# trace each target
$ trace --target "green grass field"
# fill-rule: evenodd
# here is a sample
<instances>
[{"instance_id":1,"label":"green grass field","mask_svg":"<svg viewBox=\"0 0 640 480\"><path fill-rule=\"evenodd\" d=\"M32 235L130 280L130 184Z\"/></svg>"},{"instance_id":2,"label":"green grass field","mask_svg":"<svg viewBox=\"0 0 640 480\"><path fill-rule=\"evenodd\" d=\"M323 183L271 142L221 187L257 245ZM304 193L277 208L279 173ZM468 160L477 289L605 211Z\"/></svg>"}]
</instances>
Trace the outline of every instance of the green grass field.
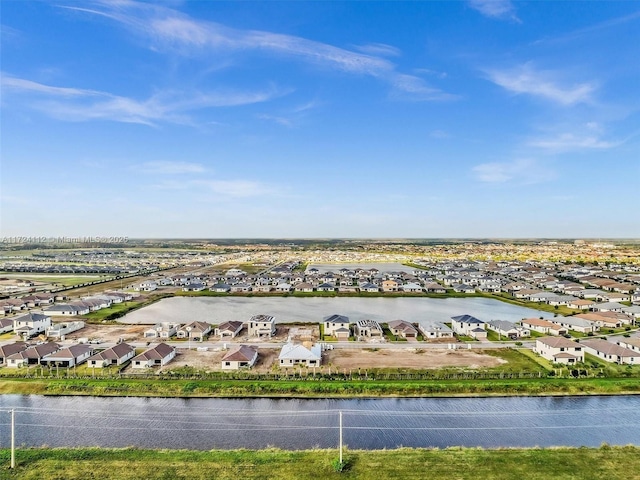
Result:
<instances>
[{"instance_id":1,"label":"green grass field","mask_svg":"<svg viewBox=\"0 0 640 480\"><path fill-rule=\"evenodd\" d=\"M9 471L9 450L0 450L0 478L11 480L85 480L89 479L114 480L162 479L177 480L206 480L268 479L272 480L339 479L384 479L523 480L640 480L640 448L631 446L621 447L603 446L598 448L511 449L488 450L463 448L437 449L402 449L369 451L346 451L344 457L346 468L341 474L335 471L333 464L338 458L337 450L284 451L279 449L214 451L115 449L34 449L18 450L16 457L17 468Z\"/></svg>"}]
</instances>

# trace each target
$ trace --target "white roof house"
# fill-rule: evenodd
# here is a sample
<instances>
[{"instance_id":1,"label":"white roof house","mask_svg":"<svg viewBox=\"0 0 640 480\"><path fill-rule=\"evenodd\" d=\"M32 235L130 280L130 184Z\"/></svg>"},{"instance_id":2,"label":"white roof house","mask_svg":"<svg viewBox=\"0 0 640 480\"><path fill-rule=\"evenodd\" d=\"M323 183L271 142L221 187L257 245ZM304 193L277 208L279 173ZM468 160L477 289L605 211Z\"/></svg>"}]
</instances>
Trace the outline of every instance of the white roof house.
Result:
<instances>
[{"instance_id":1,"label":"white roof house","mask_svg":"<svg viewBox=\"0 0 640 480\"><path fill-rule=\"evenodd\" d=\"M321 348L319 344L316 344L309 348L308 348L301 344L288 343L283 346L279 356L279 363L281 367L289 367L297 365L316 366L321 366Z\"/></svg>"}]
</instances>

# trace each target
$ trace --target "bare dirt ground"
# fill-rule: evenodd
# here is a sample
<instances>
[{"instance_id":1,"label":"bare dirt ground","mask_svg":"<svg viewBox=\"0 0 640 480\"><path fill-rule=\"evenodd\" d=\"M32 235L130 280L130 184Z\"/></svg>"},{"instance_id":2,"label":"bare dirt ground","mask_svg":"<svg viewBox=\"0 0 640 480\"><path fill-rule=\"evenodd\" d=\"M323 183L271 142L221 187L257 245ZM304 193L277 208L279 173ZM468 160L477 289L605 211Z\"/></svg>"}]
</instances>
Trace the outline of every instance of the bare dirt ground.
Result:
<instances>
[{"instance_id":1,"label":"bare dirt ground","mask_svg":"<svg viewBox=\"0 0 640 480\"><path fill-rule=\"evenodd\" d=\"M199 370L210 371L221 371L221 360L229 350L216 350L200 351L183 349L179 349L177 355L174 360L162 369L166 371L188 366ZM256 365L250 370L260 373L267 373L272 370L272 365L276 362L279 353L279 349L265 348L258 349L258 359Z\"/></svg>"},{"instance_id":2,"label":"bare dirt ground","mask_svg":"<svg viewBox=\"0 0 640 480\"><path fill-rule=\"evenodd\" d=\"M469 350L422 350L418 349L386 350L363 349L359 350L334 350L325 352L323 359L323 365L331 365L338 368L398 368L421 369L435 369L447 367L483 368L497 366L506 362L499 358Z\"/></svg>"},{"instance_id":3,"label":"bare dirt ground","mask_svg":"<svg viewBox=\"0 0 640 480\"><path fill-rule=\"evenodd\" d=\"M103 342L112 343L117 343L121 337L123 341L139 341L142 337L144 330L148 329L149 325L98 325L86 324L85 328L82 329L65 336L66 340L76 340L80 338L99 339Z\"/></svg>"}]
</instances>

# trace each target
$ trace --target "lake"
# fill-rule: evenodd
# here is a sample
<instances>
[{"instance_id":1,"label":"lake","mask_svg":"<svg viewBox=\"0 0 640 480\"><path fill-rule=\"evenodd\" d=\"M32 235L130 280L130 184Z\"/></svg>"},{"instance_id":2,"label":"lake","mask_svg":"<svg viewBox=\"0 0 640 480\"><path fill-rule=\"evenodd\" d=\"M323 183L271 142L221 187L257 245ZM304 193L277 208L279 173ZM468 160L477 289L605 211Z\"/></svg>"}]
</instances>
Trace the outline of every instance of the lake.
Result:
<instances>
[{"instance_id":1,"label":"lake","mask_svg":"<svg viewBox=\"0 0 640 480\"><path fill-rule=\"evenodd\" d=\"M335 313L348 316L353 321L367 318L382 322L401 319L411 322L428 319L438 321L449 322L451 316L470 314L484 321L499 320L519 321L523 318L538 317L551 318L554 314L505 303L494 299L475 297L471 298L383 297L281 297L277 296L251 297L228 296L230 297L171 297L130 313L118 320L123 323L140 324L154 324L160 322L171 322L186 323L196 320L209 322L215 324L231 320L248 321L252 315L265 314L276 316L276 323L318 323L325 317Z\"/></svg>"},{"instance_id":2,"label":"lake","mask_svg":"<svg viewBox=\"0 0 640 480\"><path fill-rule=\"evenodd\" d=\"M9 408L16 408L16 444L20 446L79 447L83 446L164 448L205 450L242 448L257 449L272 446L287 449L332 448L338 445L338 412L343 411L344 443L354 449L379 449L403 446L444 448L454 446L495 448L502 447L598 446L605 442L613 445L640 444L640 396L530 397L478 398L354 399L190 399L168 398L52 397L31 395L2 395L0 401L0 445L9 446Z\"/></svg>"}]
</instances>

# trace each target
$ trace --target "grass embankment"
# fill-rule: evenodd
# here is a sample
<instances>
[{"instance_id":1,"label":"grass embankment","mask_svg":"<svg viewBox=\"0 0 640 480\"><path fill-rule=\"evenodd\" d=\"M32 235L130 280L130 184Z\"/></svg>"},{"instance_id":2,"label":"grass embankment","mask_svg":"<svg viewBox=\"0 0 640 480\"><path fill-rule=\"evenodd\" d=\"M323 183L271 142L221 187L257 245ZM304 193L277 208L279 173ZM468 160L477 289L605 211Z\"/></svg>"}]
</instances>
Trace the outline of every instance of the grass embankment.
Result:
<instances>
[{"instance_id":1,"label":"grass embankment","mask_svg":"<svg viewBox=\"0 0 640 480\"><path fill-rule=\"evenodd\" d=\"M118 318L120 318L130 312L150 305L159 301L159 300L173 296L171 293L149 295L142 300L135 300L114 304L110 307L92 312L81 317L83 319L88 323L95 324L115 321Z\"/></svg>"},{"instance_id":2,"label":"grass embankment","mask_svg":"<svg viewBox=\"0 0 640 480\"><path fill-rule=\"evenodd\" d=\"M291 397L320 398L461 396L516 396L640 394L640 383L637 378L548 378L469 380L306 380L249 380L140 379L12 379L2 378L0 382L0 394L82 395L101 396L199 397Z\"/></svg>"},{"instance_id":3,"label":"grass embankment","mask_svg":"<svg viewBox=\"0 0 640 480\"><path fill-rule=\"evenodd\" d=\"M520 480L524 478L531 480L576 479L640 480L640 448L631 446L619 447L603 446L598 448L509 449L488 450L463 448L435 449L408 449L364 451L360 450L347 451L344 457L346 468L342 473L336 472L333 465L338 456L337 450L317 450L287 451L276 449L257 450L203 451L81 448L75 449L35 449L17 450L15 471L6 469L10 455L8 449L0 450L0 476L7 479L34 480L83 480L95 478L124 480L145 478L162 479L202 479L235 480L239 478L290 480L335 478L356 479L419 479L428 478Z\"/></svg>"}]
</instances>

